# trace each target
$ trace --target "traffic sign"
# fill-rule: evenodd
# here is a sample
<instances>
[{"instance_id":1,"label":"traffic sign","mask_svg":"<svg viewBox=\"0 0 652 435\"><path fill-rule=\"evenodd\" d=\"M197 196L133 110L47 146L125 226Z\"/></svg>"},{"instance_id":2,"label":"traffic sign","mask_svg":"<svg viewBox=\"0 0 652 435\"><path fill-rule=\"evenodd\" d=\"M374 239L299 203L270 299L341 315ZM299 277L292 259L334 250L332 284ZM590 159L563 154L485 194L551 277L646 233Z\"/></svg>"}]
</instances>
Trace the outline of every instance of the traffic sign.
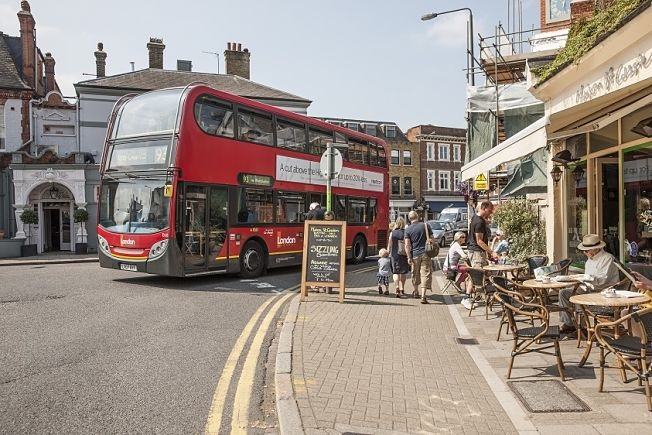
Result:
<instances>
[{"instance_id":1,"label":"traffic sign","mask_svg":"<svg viewBox=\"0 0 652 435\"><path fill-rule=\"evenodd\" d=\"M341 154L337 148L333 147L329 147L332 154L331 178L336 178L342 170L343 163L343 159ZM322 175L326 178L328 177L328 157L329 150L327 149L322 155L320 162L320 171Z\"/></svg>"},{"instance_id":2,"label":"traffic sign","mask_svg":"<svg viewBox=\"0 0 652 435\"><path fill-rule=\"evenodd\" d=\"M474 190L488 190L488 183L486 175L483 173L479 173L476 177L474 181Z\"/></svg>"}]
</instances>

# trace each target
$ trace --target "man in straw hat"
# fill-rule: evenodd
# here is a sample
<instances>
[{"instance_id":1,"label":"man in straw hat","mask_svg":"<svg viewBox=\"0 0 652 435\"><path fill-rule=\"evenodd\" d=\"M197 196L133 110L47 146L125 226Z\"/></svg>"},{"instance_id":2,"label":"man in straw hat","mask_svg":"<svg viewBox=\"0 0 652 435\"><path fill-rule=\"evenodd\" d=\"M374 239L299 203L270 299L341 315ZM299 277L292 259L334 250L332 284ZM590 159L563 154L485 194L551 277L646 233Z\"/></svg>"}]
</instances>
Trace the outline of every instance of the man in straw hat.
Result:
<instances>
[{"instance_id":1,"label":"man in straw hat","mask_svg":"<svg viewBox=\"0 0 652 435\"><path fill-rule=\"evenodd\" d=\"M590 276L592 280L578 287L576 294L580 294L590 292L597 292L619 283L619 274L612 255L603 250L605 244L597 234L586 234L581 242L576 249L583 251L587 258L585 265L585 274ZM560 332L565 333L573 332L575 327L569 313L565 311L560 311ZM571 309L572 305L569 300L572 294L572 289L562 289L559 294L559 306Z\"/></svg>"}]
</instances>

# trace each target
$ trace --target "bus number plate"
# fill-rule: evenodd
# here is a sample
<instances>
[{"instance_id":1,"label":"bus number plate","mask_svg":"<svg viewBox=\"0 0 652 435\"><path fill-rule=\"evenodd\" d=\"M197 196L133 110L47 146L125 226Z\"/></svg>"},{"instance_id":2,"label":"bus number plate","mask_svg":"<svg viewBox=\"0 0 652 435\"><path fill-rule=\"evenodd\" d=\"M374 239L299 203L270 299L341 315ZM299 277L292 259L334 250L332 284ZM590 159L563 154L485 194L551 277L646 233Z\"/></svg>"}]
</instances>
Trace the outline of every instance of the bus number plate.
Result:
<instances>
[{"instance_id":1,"label":"bus number plate","mask_svg":"<svg viewBox=\"0 0 652 435\"><path fill-rule=\"evenodd\" d=\"M120 269L123 270L128 271L132 271L136 272L137 270L137 266L132 264L127 264L121 263L120 265Z\"/></svg>"}]
</instances>

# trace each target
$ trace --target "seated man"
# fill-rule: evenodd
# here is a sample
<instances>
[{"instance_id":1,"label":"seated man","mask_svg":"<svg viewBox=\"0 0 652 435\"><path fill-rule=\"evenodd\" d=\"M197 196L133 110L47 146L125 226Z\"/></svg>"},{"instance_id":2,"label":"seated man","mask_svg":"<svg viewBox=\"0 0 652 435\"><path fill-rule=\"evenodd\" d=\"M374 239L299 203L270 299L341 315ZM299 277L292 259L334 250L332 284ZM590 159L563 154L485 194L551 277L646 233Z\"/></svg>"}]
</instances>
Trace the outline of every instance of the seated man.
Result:
<instances>
[{"instance_id":1,"label":"seated man","mask_svg":"<svg viewBox=\"0 0 652 435\"><path fill-rule=\"evenodd\" d=\"M614 262L614 257L603 249L606 244L595 234L588 234L583 237L582 243L578 245L577 249L582 251L587 256L587 260L585 264L585 274L590 276L593 280L577 288L576 294L581 294L589 292L598 292L619 283L619 275L618 270ZM565 333L569 333L574 331L575 327L568 311L560 311L560 332ZM559 294L559 306L570 309L572 305L569 300L572 294L572 289L565 288L561 290Z\"/></svg>"}]
</instances>

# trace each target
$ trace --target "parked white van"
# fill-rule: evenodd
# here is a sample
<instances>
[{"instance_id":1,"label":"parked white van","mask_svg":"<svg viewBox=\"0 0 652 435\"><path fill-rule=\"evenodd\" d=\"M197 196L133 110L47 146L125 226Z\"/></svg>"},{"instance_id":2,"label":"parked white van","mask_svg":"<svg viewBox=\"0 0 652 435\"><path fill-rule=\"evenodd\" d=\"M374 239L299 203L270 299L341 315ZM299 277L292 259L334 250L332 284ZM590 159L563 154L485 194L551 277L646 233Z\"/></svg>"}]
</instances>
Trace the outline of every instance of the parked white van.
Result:
<instances>
[{"instance_id":1,"label":"parked white van","mask_svg":"<svg viewBox=\"0 0 652 435\"><path fill-rule=\"evenodd\" d=\"M446 221L451 222L455 226L456 230L461 231L467 232L468 228L469 210L474 214L474 210L466 207L452 207L448 208L444 208L440 214L437 220L442 221Z\"/></svg>"}]
</instances>

